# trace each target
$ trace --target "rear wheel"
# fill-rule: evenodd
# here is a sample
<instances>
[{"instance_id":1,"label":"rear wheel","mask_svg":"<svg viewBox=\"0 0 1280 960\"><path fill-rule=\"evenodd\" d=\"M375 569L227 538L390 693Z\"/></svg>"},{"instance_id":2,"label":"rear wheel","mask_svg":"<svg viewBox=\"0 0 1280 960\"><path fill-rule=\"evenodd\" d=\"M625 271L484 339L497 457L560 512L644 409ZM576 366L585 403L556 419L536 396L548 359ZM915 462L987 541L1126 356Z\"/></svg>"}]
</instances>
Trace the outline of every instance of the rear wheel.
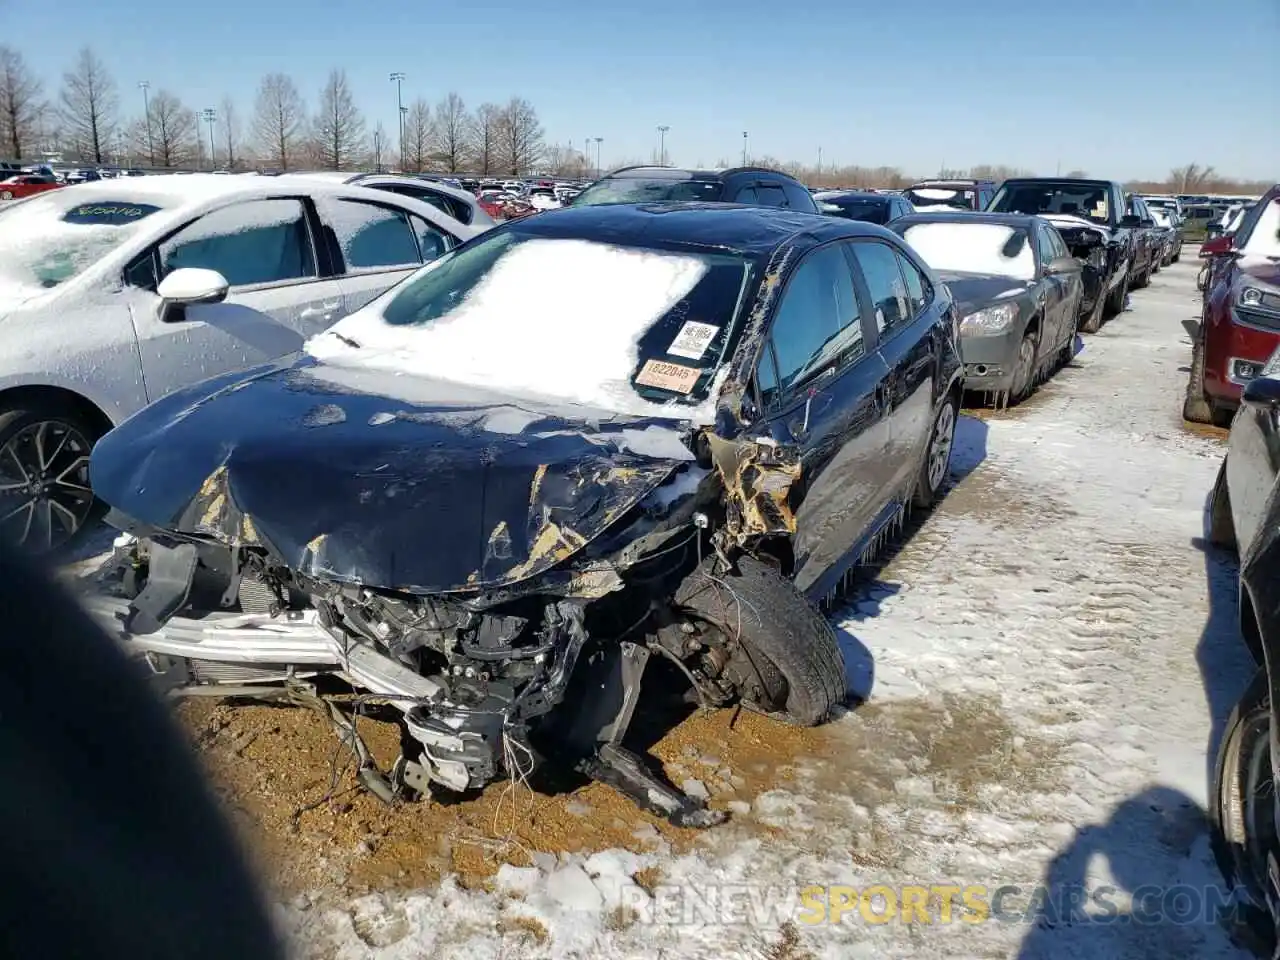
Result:
<instances>
[{"instance_id":1,"label":"rear wheel","mask_svg":"<svg viewBox=\"0 0 1280 960\"><path fill-rule=\"evenodd\" d=\"M90 490L88 470L89 455L99 431L74 412L51 405L30 405L0 413L0 538L33 552L46 553L72 541L100 515L100 505Z\"/></svg>"},{"instance_id":2,"label":"rear wheel","mask_svg":"<svg viewBox=\"0 0 1280 960\"><path fill-rule=\"evenodd\" d=\"M715 573L715 558L710 558L684 580L675 596L676 603L719 632L733 653L729 669L744 705L797 725L810 726L826 721L834 707L844 704L847 684L844 663L835 632L823 616L778 569L749 555L738 558L734 570Z\"/></svg>"},{"instance_id":3,"label":"rear wheel","mask_svg":"<svg viewBox=\"0 0 1280 960\"><path fill-rule=\"evenodd\" d=\"M918 477L912 500L915 507L929 508L936 502L949 471L951 454L953 449L957 420L957 402L955 394L949 394L944 400L935 417L924 459Z\"/></svg>"},{"instance_id":4,"label":"rear wheel","mask_svg":"<svg viewBox=\"0 0 1280 960\"><path fill-rule=\"evenodd\" d=\"M1260 669L1230 716L1218 754L1209 810L1214 854L1226 882L1241 897L1240 920L1270 948L1276 929L1267 909L1268 873L1267 855L1280 841L1276 827L1274 794L1275 784L1270 753L1270 706L1266 673Z\"/></svg>"},{"instance_id":5,"label":"rear wheel","mask_svg":"<svg viewBox=\"0 0 1280 960\"><path fill-rule=\"evenodd\" d=\"M0 200L9 200L13 199L13 195L12 191L6 190L0 190Z\"/></svg>"}]
</instances>

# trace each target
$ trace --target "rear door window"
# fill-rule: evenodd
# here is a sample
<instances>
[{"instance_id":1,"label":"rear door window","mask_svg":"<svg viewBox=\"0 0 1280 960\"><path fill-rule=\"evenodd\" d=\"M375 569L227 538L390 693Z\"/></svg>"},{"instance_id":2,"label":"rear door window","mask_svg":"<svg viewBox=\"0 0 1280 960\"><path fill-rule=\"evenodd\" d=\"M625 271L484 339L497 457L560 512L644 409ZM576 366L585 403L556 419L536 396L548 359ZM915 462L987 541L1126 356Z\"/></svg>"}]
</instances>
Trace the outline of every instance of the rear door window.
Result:
<instances>
[{"instance_id":1,"label":"rear door window","mask_svg":"<svg viewBox=\"0 0 1280 960\"><path fill-rule=\"evenodd\" d=\"M333 231L348 272L353 271L412 267L421 263L418 244L407 213L398 209L358 200L337 199L325 201L319 205L322 218Z\"/></svg>"},{"instance_id":2,"label":"rear door window","mask_svg":"<svg viewBox=\"0 0 1280 960\"><path fill-rule=\"evenodd\" d=\"M760 202L754 185L747 185L740 189L735 197L734 202L742 204L758 205Z\"/></svg>"},{"instance_id":3,"label":"rear door window","mask_svg":"<svg viewBox=\"0 0 1280 960\"><path fill-rule=\"evenodd\" d=\"M852 249L864 276L871 298L877 329L883 335L904 325L912 315L912 309L898 254L894 249L882 242L860 242L852 245Z\"/></svg>"},{"instance_id":4,"label":"rear door window","mask_svg":"<svg viewBox=\"0 0 1280 960\"><path fill-rule=\"evenodd\" d=\"M755 186L758 199L758 203L763 206L782 208L788 206L787 198L780 184L774 183L760 183Z\"/></svg>"},{"instance_id":5,"label":"rear door window","mask_svg":"<svg viewBox=\"0 0 1280 960\"><path fill-rule=\"evenodd\" d=\"M218 271L234 287L303 280L317 277L316 260L303 204L299 199L266 199L239 202L208 213L180 230L158 246L161 278L177 268L200 268Z\"/></svg>"}]
</instances>

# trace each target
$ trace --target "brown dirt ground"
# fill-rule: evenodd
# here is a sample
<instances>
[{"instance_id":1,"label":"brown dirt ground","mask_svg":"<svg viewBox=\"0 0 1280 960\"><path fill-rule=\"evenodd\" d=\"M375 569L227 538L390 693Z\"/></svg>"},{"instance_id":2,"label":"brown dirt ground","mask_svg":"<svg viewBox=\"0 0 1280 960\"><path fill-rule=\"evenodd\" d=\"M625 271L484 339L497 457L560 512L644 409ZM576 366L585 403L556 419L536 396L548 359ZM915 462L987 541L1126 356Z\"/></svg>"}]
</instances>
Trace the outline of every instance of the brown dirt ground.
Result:
<instances>
[{"instance_id":1,"label":"brown dirt ground","mask_svg":"<svg viewBox=\"0 0 1280 960\"><path fill-rule=\"evenodd\" d=\"M426 801L389 808L356 784L348 751L342 748L328 721L308 709L196 699L179 704L178 713L242 839L248 855L280 896L320 888L356 896L374 890L418 888L453 872L464 887L483 886L503 863L527 867L532 852L588 852L617 847L645 853L665 844L676 853L690 848L703 832L678 828L641 810L610 788L593 782L556 797L498 782L475 798L448 804ZM722 809L732 800L750 802L758 793L788 784L793 759L834 754L828 731L790 727L746 711L720 710L691 716L649 749L675 784L697 777L711 793L710 807ZM358 729L383 768L388 770L399 749L395 725L362 717ZM297 810L322 800L328 791L335 757L342 776L332 799L298 815Z\"/></svg>"}]
</instances>

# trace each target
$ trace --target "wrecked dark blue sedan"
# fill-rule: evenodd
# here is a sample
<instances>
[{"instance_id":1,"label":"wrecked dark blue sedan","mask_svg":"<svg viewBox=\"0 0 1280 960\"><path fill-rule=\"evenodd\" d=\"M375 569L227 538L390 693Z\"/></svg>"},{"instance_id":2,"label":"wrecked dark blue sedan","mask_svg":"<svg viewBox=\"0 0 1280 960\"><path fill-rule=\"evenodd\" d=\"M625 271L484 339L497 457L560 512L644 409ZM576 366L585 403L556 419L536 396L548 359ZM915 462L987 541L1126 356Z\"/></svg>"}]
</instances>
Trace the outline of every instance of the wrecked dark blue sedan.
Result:
<instances>
[{"instance_id":1,"label":"wrecked dark blue sedan","mask_svg":"<svg viewBox=\"0 0 1280 960\"><path fill-rule=\"evenodd\" d=\"M94 608L183 691L229 682L237 695L290 693L305 675L332 674L400 709L404 752L390 772L378 769L337 700L327 714L359 751L362 782L382 796L472 791L499 777L522 778L545 757L612 784L673 822L705 826L720 817L664 781L622 743L645 681L681 676L704 705L742 704L797 724L821 723L845 697L846 678L835 634L819 610L913 506L929 506L943 488L955 431L961 378L952 297L897 235L873 225L771 209L719 204L657 204L572 208L504 225L452 251L308 343L302 357L206 382L156 402L100 440L91 458L91 482L123 532L116 558L121 596Z\"/></svg>"}]
</instances>

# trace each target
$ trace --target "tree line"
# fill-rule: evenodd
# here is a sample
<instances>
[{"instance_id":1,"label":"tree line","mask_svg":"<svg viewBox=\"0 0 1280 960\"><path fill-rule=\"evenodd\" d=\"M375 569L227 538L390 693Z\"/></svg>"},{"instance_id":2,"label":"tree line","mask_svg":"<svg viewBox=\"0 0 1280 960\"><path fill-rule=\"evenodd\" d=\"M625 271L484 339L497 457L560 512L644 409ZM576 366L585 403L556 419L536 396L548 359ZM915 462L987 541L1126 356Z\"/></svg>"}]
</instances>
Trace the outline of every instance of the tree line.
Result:
<instances>
[{"instance_id":1,"label":"tree line","mask_svg":"<svg viewBox=\"0 0 1280 960\"><path fill-rule=\"evenodd\" d=\"M272 169L378 169L520 175L534 171L587 177L596 166L588 153L548 142L533 104L515 95L506 104L484 103L470 110L459 93L451 92L433 104L419 96L405 106L403 151L398 129L390 134L380 122L371 131L341 68L332 70L311 107L289 74L271 73L262 78L248 115L228 96L213 110L212 125L167 87L144 91L145 109L139 116L122 111L118 84L91 48L81 49L55 91L48 91L17 49L0 44L0 158L30 162L47 150L79 162L171 168ZM766 156L749 158L754 163L788 171L810 185L826 187L900 188L924 178L891 166L813 165ZM1172 170L1165 179L1131 182L1132 189L1155 192L1260 194L1271 185L1220 175L1213 167L1192 163ZM928 176L1000 180L1033 172L1002 165L981 165L966 169L944 169ZM738 162L721 158L713 166L728 167ZM652 163L653 158L636 158L628 163ZM1064 176L1084 176L1086 171L1070 170Z\"/></svg>"},{"instance_id":2,"label":"tree line","mask_svg":"<svg viewBox=\"0 0 1280 960\"><path fill-rule=\"evenodd\" d=\"M451 92L434 105L419 97L405 105L403 156L398 128L390 134L381 122L371 127L356 102L344 70L334 68L317 94L313 109L287 73L270 73L261 80L250 112L244 115L229 96L215 109L196 111L165 86L141 91L145 109L132 116L122 109L119 87L99 57L88 46L79 52L52 97L18 50L0 44L0 158L31 162L49 151L79 162L167 168L270 169L395 169L521 175L539 167L547 151L544 131L533 104L517 95L504 104L485 103L470 111L459 93Z\"/></svg>"}]
</instances>

